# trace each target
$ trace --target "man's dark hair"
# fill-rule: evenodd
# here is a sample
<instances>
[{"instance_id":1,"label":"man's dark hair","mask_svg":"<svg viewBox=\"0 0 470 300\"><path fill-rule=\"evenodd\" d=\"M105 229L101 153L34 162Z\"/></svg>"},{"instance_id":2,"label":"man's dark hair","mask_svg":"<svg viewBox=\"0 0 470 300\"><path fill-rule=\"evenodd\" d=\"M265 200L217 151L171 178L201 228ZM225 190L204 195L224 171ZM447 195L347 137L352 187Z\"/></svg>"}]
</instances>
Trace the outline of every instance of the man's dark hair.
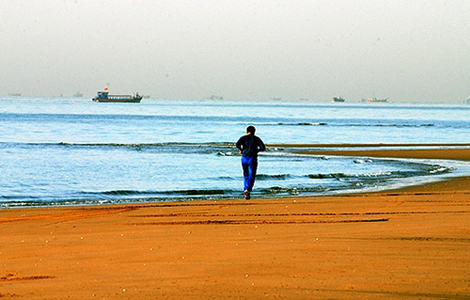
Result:
<instances>
[{"instance_id":1,"label":"man's dark hair","mask_svg":"<svg viewBox=\"0 0 470 300\"><path fill-rule=\"evenodd\" d=\"M256 129L255 127L250 125L250 126L247 127L246 130L247 133L255 134L256 130Z\"/></svg>"}]
</instances>

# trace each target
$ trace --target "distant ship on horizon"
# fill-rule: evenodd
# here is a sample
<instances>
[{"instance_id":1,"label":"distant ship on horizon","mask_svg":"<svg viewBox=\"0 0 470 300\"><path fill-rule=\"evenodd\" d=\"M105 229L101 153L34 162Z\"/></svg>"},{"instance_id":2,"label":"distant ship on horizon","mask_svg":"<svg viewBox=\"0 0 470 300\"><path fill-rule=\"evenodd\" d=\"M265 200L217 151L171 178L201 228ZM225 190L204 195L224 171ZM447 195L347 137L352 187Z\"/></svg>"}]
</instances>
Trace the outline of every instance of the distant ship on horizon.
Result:
<instances>
[{"instance_id":1,"label":"distant ship on horizon","mask_svg":"<svg viewBox=\"0 0 470 300\"><path fill-rule=\"evenodd\" d=\"M222 97L224 96L212 95L208 97L208 99L213 100L221 100L225 99Z\"/></svg>"},{"instance_id":2,"label":"distant ship on horizon","mask_svg":"<svg viewBox=\"0 0 470 300\"><path fill-rule=\"evenodd\" d=\"M345 99L342 97L333 97L333 102L345 102Z\"/></svg>"},{"instance_id":3,"label":"distant ship on horizon","mask_svg":"<svg viewBox=\"0 0 470 300\"><path fill-rule=\"evenodd\" d=\"M108 88L105 88L104 91L98 91L97 96L91 99L96 102L109 102L128 103L140 103L143 97L137 93L136 93L132 95L109 95Z\"/></svg>"},{"instance_id":4,"label":"distant ship on horizon","mask_svg":"<svg viewBox=\"0 0 470 300\"><path fill-rule=\"evenodd\" d=\"M370 102L387 102L388 100L388 98L384 99L378 99L375 97L371 98L367 98L367 101Z\"/></svg>"},{"instance_id":5,"label":"distant ship on horizon","mask_svg":"<svg viewBox=\"0 0 470 300\"><path fill-rule=\"evenodd\" d=\"M373 97L371 98L367 98L367 102L374 102L383 103L388 101L388 98L382 99L377 99L375 96L375 92L373 92Z\"/></svg>"}]
</instances>

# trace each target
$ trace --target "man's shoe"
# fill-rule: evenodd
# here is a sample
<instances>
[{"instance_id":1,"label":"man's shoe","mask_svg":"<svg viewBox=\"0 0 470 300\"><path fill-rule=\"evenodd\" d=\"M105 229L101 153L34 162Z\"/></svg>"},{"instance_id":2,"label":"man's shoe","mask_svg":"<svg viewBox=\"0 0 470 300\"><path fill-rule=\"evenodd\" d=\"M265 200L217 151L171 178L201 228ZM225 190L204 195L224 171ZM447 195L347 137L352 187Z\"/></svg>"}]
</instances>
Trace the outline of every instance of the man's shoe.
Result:
<instances>
[{"instance_id":1,"label":"man's shoe","mask_svg":"<svg viewBox=\"0 0 470 300\"><path fill-rule=\"evenodd\" d=\"M250 192L247 190L244 191L245 199L245 200L249 200L251 197L250 196Z\"/></svg>"}]
</instances>

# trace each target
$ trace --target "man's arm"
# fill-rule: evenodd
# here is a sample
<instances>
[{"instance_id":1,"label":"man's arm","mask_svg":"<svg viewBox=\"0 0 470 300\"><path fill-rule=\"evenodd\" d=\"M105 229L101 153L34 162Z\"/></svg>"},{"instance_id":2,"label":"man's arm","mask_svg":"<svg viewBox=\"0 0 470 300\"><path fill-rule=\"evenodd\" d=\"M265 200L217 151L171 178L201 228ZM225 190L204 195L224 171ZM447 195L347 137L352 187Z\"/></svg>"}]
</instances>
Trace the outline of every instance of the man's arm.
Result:
<instances>
[{"instance_id":1,"label":"man's arm","mask_svg":"<svg viewBox=\"0 0 470 300\"><path fill-rule=\"evenodd\" d=\"M242 138L241 138L237 141L236 146L236 147L240 152L241 154L242 152Z\"/></svg>"},{"instance_id":2,"label":"man's arm","mask_svg":"<svg viewBox=\"0 0 470 300\"><path fill-rule=\"evenodd\" d=\"M266 149L265 145L261 139L259 137L259 152L265 151Z\"/></svg>"}]
</instances>

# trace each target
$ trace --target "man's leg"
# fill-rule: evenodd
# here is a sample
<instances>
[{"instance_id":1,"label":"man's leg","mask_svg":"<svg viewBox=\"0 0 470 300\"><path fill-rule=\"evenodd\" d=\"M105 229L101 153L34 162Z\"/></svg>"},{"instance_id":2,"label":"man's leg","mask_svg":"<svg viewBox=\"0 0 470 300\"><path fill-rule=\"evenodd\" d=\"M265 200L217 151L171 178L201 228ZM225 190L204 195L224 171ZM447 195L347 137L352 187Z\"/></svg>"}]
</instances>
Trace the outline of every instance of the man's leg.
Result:
<instances>
[{"instance_id":1,"label":"man's leg","mask_svg":"<svg viewBox=\"0 0 470 300\"><path fill-rule=\"evenodd\" d=\"M249 191L251 192L254 186L257 172L257 158L252 158L251 162L249 166Z\"/></svg>"},{"instance_id":2,"label":"man's leg","mask_svg":"<svg viewBox=\"0 0 470 300\"><path fill-rule=\"evenodd\" d=\"M250 173L249 162L249 158L243 157L242 156L242 161L241 159L243 172L244 180L244 191L248 191L249 185L249 177Z\"/></svg>"},{"instance_id":3,"label":"man's leg","mask_svg":"<svg viewBox=\"0 0 470 300\"><path fill-rule=\"evenodd\" d=\"M244 191L248 193L247 198L249 198L249 192L251 192L254 185L256 175L257 167L257 159L255 158L246 157L242 157L242 165L244 177Z\"/></svg>"},{"instance_id":4,"label":"man's leg","mask_svg":"<svg viewBox=\"0 0 470 300\"><path fill-rule=\"evenodd\" d=\"M244 191L245 199L248 200L251 198L250 195L250 193L248 189L249 187L249 172L250 174L249 165L249 161L247 158L243 157L242 158L242 165L244 180Z\"/></svg>"}]
</instances>

